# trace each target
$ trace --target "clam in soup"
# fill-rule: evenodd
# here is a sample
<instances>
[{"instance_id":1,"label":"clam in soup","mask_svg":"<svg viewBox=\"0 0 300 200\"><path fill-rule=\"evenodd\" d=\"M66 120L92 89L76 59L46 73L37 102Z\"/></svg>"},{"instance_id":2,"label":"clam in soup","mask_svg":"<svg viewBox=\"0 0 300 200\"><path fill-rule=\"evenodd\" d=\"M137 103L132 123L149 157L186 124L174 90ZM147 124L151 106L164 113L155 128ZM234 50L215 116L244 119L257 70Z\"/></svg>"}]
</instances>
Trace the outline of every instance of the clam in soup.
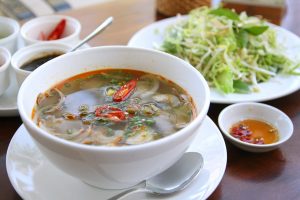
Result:
<instances>
[{"instance_id":1,"label":"clam in soup","mask_svg":"<svg viewBox=\"0 0 300 200\"><path fill-rule=\"evenodd\" d=\"M91 145L119 146L140 144L156 140L172 134L188 125L195 116L195 108L191 98L184 90L174 83L160 76L140 71L115 69L102 70L85 73L70 78L56 85L45 92L38 95L33 113L33 118L39 127L56 136L74 142Z\"/></svg>"}]
</instances>

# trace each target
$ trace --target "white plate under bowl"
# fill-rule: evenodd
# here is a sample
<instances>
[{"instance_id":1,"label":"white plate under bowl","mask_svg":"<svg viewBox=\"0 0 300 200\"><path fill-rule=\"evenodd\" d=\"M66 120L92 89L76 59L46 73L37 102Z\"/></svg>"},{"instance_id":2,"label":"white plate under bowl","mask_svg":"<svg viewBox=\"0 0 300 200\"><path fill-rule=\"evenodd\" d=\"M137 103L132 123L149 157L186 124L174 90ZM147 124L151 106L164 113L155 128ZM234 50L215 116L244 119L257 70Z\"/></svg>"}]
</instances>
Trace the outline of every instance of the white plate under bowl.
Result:
<instances>
[{"instance_id":1,"label":"white plate under bowl","mask_svg":"<svg viewBox=\"0 0 300 200\"><path fill-rule=\"evenodd\" d=\"M6 158L6 167L9 178L14 188L23 199L30 200L64 200L68 199L77 200L107 199L121 192L121 190L105 190L96 188L88 185L79 180L72 177L64 173L55 167L40 153L35 144L23 125L17 130L9 145ZM206 117L201 127L198 129L199 133L187 151L200 152L204 159L204 165L197 178L184 190L173 195L161 196L147 195L143 193L133 194L123 199L138 200L142 199L153 200L184 200L182 199L196 200L205 199L209 197L219 184L224 174L227 160L227 153L225 144L222 136L218 128L210 118Z\"/></svg>"},{"instance_id":2,"label":"white plate under bowl","mask_svg":"<svg viewBox=\"0 0 300 200\"><path fill-rule=\"evenodd\" d=\"M214 88L211 88L211 103L229 103L246 102L253 101L258 102L270 100L285 96L292 93L296 91L300 88L300 76L290 76L278 75L267 82L259 84L260 91L258 92L247 94L223 94L218 91ZM166 28L171 25L176 23L179 17L173 17L171 18L165 19L151 24L145 27L136 33L129 41L128 46L148 48L151 49L155 49L155 45L161 46L163 39L163 34ZM285 54L292 59L295 59L299 57L300 47L300 38L294 34L276 25L270 24L270 26L276 30L277 34L278 43L286 48ZM188 16L181 16L181 20L185 20Z\"/></svg>"}]
</instances>

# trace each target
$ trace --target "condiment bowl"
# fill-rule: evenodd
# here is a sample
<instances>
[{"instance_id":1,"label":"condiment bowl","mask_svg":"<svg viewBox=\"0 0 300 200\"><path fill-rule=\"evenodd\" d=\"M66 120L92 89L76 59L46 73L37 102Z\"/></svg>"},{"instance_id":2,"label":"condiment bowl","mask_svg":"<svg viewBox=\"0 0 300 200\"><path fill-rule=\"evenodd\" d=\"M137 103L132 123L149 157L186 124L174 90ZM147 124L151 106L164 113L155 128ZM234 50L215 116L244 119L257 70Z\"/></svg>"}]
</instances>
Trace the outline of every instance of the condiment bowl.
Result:
<instances>
[{"instance_id":1,"label":"condiment bowl","mask_svg":"<svg viewBox=\"0 0 300 200\"><path fill-rule=\"evenodd\" d=\"M20 114L26 128L43 154L48 158L51 163L66 173L96 187L111 189L118 189L130 187L148 178L158 174L172 165L182 156L193 140L197 133L198 129L206 116L210 103L209 90L207 83L201 74L188 63L174 56L159 51L122 46L106 46L86 49L65 54L54 59L48 62L37 69L24 81L19 91L18 98L18 106ZM196 116L187 126L168 136L157 140L142 144L127 146L95 146L80 144L62 139L53 135L36 125L32 117L33 109L37 98L40 93L45 91L54 85L70 77L86 72L103 69L117 69L115 68L139 70L160 75L174 82L182 88L190 95L193 100L195 107Z\"/></svg>"},{"instance_id":2,"label":"condiment bowl","mask_svg":"<svg viewBox=\"0 0 300 200\"><path fill-rule=\"evenodd\" d=\"M5 17L0 16L0 47L4 47L8 49L11 52L9 53L13 53L16 51L17 47L17 41L19 33L20 27L18 23L18 22L13 19Z\"/></svg>"},{"instance_id":3,"label":"condiment bowl","mask_svg":"<svg viewBox=\"0 0 300 200\"><path fill-rule=\"evenodd\" d=\"M284 113L278 109L269 105L261 103L256 103L249 102L245 103L241 103L233 104L223 109L219 115L218 119L218 123L221 130L226 138L233 144L239 148L246 151L253 152L265 152L273 150L277 148L288 140L292 136L293 132L293 124L289 117ZM267 123L271 125L278 130L279 137L278 141L270 144L256 144L244 142L232 136L229 132L231 127L238 122L247 119L253 119L262 121Z\"/></svg>"},{"instance_id":4,"label":"condiment bowl","mask_svg":"<svg viewBox=\"0 0 300 200\"><path fill-rule=\"evenodd\" d=\"M47 16L41 16L30 20L24 24L22 26L20 32L21 36L25 43L25 45L30 45L36 43L42 43L40 42L47 43L52 41L49 41L41 40L41 33L43 33L48 36L51 32L62 19L66 19L66 24L65 29L61 38L54 41L58 43L63 43L69 45L74 45L78 43L80 39L81 25L79 21L73 17L61 15L49 15Z\"/></svg>"},{"instance_id":5,"label":"condiment bowl","mask_svg":"<svg viewBox=\"0 0 300 200\"><path fill-rule=\"evenodd\" d=\"M8 87L10 82L9 77L9 69L11 57L10 53L6 48L0 47L0 96L5 92Z\"/></svg>"},{"instance_id":6,"label":"condiment bowl","mask_svg":"<svg viewBox=\"0 0 300 200\"><path fill-rule=\"evenodd\" d=\"M63 54L69 51L72 47L64 44L57 43L51 42L53 43L39 43L21 48L13 55L11 60L11 64L16 76L19 87L20 86L28 75L32 72L27 70L22 69L22 66L27 63L35 59L40 58L49 54L58 53L59 53Z\"/></svg>"}]
</instances>

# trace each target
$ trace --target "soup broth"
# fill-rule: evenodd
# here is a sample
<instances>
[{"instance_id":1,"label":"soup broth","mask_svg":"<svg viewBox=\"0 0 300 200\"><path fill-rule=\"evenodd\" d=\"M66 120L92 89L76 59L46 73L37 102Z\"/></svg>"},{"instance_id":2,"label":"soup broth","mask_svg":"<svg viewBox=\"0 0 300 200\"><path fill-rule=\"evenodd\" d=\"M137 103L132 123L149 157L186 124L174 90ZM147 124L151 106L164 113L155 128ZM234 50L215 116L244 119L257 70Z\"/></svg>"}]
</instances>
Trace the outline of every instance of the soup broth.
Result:
<instances>
[{"instance_id":1,"label":"soup broth","mask_svg":"<svg viewBox=\"0 0 300 200\"><path fill-rule=\"evenodd\" d=\"M70 78L56 85L38 96L35 107L33 111L33 118L39 127L54 135L67 140L79 143L93 145L119 146L141 144L162 138L174 133L188 125L195 116L195 108L191 98L184 90L174 83L160 76L140 71L130 70L111 69L90 72L78 75Z\"/></svg>"}]
</instances>

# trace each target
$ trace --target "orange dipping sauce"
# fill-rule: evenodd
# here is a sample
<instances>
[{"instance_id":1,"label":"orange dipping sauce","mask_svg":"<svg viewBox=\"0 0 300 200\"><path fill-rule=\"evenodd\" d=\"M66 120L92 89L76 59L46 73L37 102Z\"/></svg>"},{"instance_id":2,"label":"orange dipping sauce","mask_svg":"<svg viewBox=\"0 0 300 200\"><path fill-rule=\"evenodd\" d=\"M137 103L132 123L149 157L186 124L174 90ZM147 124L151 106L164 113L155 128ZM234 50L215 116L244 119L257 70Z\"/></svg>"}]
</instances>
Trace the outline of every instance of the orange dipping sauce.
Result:
<instances>
[{"instance_id":1,"label":"orange dipping sauce","mask_svg":"<svg viewBox=\"0 0 300 200\"><path fill-rule=\"evenodd\" d=\"M263 121L252 119L247 119L239 122L233 125L230 129L230 134L234 137L244 142L255 144L270 144L278 141L279 140L279 136L278 131L276 128L269 124Z\"/></svg>"}]
</instances>

